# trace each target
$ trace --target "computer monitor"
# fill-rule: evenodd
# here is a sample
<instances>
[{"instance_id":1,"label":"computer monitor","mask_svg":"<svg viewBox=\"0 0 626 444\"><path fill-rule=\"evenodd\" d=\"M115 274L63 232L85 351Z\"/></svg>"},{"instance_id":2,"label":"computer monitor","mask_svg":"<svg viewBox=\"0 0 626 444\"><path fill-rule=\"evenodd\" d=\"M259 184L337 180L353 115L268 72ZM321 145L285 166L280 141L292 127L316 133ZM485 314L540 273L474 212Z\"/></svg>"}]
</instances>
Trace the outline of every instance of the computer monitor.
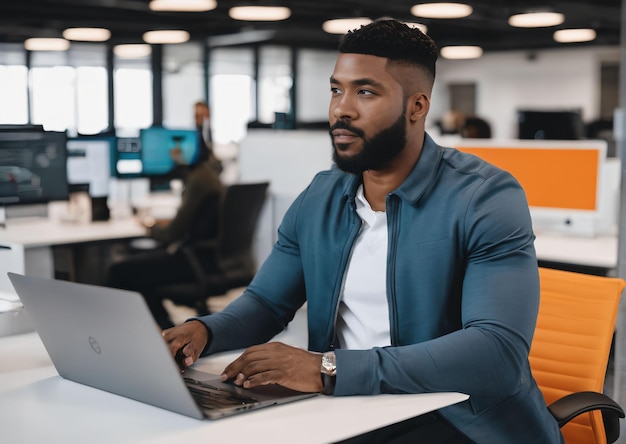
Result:
<instances>
[{"instance_id":1,"label":"computer monitor","mask_svg":"<svg viewBox=\"0 0 626 444\"><path fill-rule=\"evenodd\" d=\"M576 110L550 111L518 110L518 139L525 139L562 140L576 140L585 138L585 127L582 118L581 112Z\"/></svg>"},{"instance_id":2,"label":"computer monitor","mask_svg":"<svg viewBox=\"0 0 626 444\"><path fill-rule=\"evenodd\" d=\"M199 137L197 130L189 129L171 129L160 127L153 127L140 130L141 155L142 169L142 176L147 177L166 175L172 171L176 165L173 157L177 152L183 163L190 164L194 163L198 155Z\"/></svg>"},{"instance_id":3,"label":"computer monitor","mask_svg":"<svg viewBox=\"0 0 626 444\"><path fill-rule=\"evenodd\" d=\"M113 169L115 177L122 179L129 179L141 177L142 170L141 151L141 141L139 137L117 137L116 146L113 162L114 164Z\"/></svg>"},{"instance_id":4,"label":"computer monitor","mask_svg":"<svg viewBox=\"0 0 626 444\"><path fill-rule=\"evenodd\" d=\"M54 132L44 131L39 128L28 127L23 129L17 128L6 128L0 131L0 206L36 204L59 200L67 200L69 196L67 177L67 138L65 132Z\"/></svg>"},{"instance_id":5,"label":"computer monitor","mask_svg":"<svg viewBox=\"0 0 626 444\"><path fill-rule=\"evenodd\" d=\"M88 184L89 193L91 197L104 197L109 195L109 182L114 164L112 159L116 148L116 138L113 136L80 136L75 138L70 138L67 142L67 177L70 188L74 185Z\"/></svg>"},{"instance_id":6,"label":"computer monitor","mask_svg":"<svg viewBox=\"0 0 626 444\"><path fill-rule=\"evenodd\" d=\"M611 232L617 222L616 213L620 171L607 163L606 154L606 142L597 140L564 140L560 141L522 140L496 140L462 139L453 145L458 149L478 156L491 163L511 173L525 190L535 230L539 232L554 232L585 236L593 236Z\"/></svg>"}]
</instances>

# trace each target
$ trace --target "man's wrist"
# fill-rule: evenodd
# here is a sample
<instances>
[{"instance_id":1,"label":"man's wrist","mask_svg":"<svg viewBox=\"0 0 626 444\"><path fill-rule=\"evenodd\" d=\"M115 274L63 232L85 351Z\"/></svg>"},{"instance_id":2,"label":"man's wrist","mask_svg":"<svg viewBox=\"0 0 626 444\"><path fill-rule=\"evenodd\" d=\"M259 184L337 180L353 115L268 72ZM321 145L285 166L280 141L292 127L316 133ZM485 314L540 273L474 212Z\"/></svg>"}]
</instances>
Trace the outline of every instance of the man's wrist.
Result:
<instances>
[{"instance_id":1,"label":"man's wrist","mask_svg":"<svg viewBox=\"0 0 626 444\"><path fill-rule=\"evenodd\" d=\"M202 356L210 346L212 341L213 335L211 329L201 320L197 318L190 318L192 319L188 319L184 322L191 322L195 321L202 325L202 327L206 333L206 338L205 345L202 350L201 355Z\"/></svg>"}]
</instances>

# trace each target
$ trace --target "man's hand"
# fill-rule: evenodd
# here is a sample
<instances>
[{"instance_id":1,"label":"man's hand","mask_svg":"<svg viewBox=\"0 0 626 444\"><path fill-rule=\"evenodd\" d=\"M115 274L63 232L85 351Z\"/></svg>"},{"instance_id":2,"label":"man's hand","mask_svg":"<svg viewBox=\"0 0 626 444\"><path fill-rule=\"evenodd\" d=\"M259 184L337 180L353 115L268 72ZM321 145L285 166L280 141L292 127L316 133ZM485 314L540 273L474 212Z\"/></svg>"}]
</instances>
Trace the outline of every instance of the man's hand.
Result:
<instances>
[{"instance_id":1,"label":"man's hand","mask_svg":"<svg viewBox=\"0 0 626 444\"><path fill-rule=\"evenodd\" d=\"M162 335L179 366L183 370L187 367L191 366L199 357L210 339L208 329L201 321L193 320L163 331Z\"/></svg>"},{"instance_id":2,"label":"man's hand","mask_svg":"<svg viewBox=\"0 0 626 444\"><path fill-rule=\"evenodd\" d=\"M226 367L221 376L223 381L234 379L234 384L249 388L274 383L295 390L305 392L321 392L322 386L320 371L321 361L321 354L313 353L277 342L250 347L238 358Z\"/></svg>"}]
</instances>

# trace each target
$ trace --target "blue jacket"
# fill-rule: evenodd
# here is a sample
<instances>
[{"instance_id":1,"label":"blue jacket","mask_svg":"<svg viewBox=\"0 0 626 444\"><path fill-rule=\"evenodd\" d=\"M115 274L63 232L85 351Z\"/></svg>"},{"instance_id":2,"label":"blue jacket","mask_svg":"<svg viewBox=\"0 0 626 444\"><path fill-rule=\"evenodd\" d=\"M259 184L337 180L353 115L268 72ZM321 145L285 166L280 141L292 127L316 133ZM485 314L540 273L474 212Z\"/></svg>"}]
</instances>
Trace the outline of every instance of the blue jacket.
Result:
<instances>
[{"instance_id":1,"label":"blue jacket","mask_svg":"<svg viewBox=\"0 0 626 444\"><path fill-rule=\"evenodd\" d=\"M392 346L365 350L336 350L337 376L335 395L357 395L454 391L470 394L470 400L441 410L441 414L476 443L560 443L561 435L532 376L527 360L539 304L539 282L532 227L524 191L511 175L471 155L439 146L426 134L422 156L401 186L387 197L388 232L387 291ZM320 352L332 349L342 280L361 221L355 210L355 194L361 178L333 169L319 173L291 206L280 225L278 242L243 295L222 312L202 319L214 334L205 354L266 342L285 327L306 300L308 309L309 350Z\"/></svg>"}]
</instances>

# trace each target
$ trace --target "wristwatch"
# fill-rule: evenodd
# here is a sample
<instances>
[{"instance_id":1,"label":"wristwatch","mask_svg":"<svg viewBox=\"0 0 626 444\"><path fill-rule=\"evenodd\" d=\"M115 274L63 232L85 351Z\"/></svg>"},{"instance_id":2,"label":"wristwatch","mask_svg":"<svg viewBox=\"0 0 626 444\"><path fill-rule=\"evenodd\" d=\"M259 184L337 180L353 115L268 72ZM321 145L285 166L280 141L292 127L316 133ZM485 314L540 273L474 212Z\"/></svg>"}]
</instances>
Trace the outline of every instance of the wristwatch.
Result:
<instances>
[{"instance_id":1,"label":"wristwatch","mask_svg":"<svg viewBox=\"0 0 626 444\"><path fill-rule=\"evenodd\" d=\"M322 354L321 366L320 370L323 388L322 393L326 395L333 395L336 381L336 357L334 351L330 351Z\"/></svg>"}]
</instances>

